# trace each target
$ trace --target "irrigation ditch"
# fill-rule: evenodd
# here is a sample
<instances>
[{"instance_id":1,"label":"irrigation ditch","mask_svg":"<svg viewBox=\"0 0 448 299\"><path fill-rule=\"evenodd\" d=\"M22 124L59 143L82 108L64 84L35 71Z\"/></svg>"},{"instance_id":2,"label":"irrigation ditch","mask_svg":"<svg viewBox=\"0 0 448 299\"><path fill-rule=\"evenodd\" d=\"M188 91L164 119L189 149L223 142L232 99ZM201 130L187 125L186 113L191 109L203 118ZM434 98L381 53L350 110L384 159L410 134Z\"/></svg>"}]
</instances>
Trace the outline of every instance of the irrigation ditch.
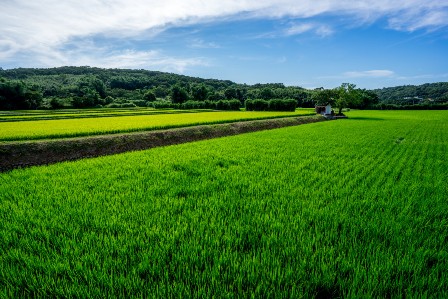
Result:
<instances>
[{"instance_id":1,"label":"irrigation ditch","mask_svg":"<svg viewBox=\"0 0 448 299\"><path fill-rule=\"evenodd\" d=\"M171 129L130 133L63 139L36 141L8 142L0 143L0 172L5 172L13 169L54 163L115 154L183 143L258 131L318 122L327 120L322 116L321 115L306 116L270 119L237 122L211 125L203 125Z\"/></svg>"}]
</instances>

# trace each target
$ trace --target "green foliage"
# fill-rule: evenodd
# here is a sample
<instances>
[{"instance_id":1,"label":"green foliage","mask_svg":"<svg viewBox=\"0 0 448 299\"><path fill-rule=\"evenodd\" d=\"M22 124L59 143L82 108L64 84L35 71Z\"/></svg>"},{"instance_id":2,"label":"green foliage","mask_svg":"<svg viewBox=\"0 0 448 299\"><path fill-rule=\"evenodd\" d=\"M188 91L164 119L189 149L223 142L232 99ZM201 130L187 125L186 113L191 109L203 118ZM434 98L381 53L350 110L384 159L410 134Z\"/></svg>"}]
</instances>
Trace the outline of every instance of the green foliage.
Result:
<instances>
[{"instance_id":1,"label":"green foliage","mask_svg":"<svg viewBox=\"0 0 448 299\"><path fill-rule=\"evenodd\" d=\"M204 109L208 108L206 104L206 102L202 101L196 101L190 100L183 103L181 104L180 108L183 109Z\"/></svg>"},{"instance_id":2,"label":"green foliage","mask_svg":"<svg viewBox=\"0 0 448 299\"><path fill-rule=\"evenodd\" d=\"M228 100L228 106L229 110L238 111L240 110L241 104L240 100L236 99L231 99L233 100Z\"/></svg>"},{"instance_id":3,"label":"green foliage","mask_svg":"<svg viewBox=\"0 0 448 299\"><path fill-rule=\"evenodd\" d=\"M264 111L268 110L269 106L269 105L268 101L260 99L256 99L254 100L246 100L245 103L245 107L247 111Z\"/></svg>"},{"instance_id":4,"label":"green foliage","mask_svg":"<svg viewBox=\"0 0 448 299\"><path fill-rule=\"evenodd\" d=\"M130 108L137 107L137 106L134 102L130 102L128 103L124 103L120 105L120 108Z\"/></svg>"},{"instance_id":5,"label":"green foliage","mask_svg":"<svg viewBox=\"0 0 448 299\"><path fill-rule=\"evenodd\" d=\"M225 94L222 92L212 92L214 93L210 93L208 97L208 100L215 102L216 102L220 100L225 100L226 98Z\"/></svg>"},{"instance_id":6,"label":"green foliage","mask_svg":"<svg viewBox=\"0 0 448 299\"><path fill-rule=\"evenodd\" d=\"M36 85L27 84L22 81L15 81L3 79L0 82L0 110L8 110L31 109L35 109L41 104L42 98L42 93Z\"/></svg>"},{"instance_id":7,"label":"green foliage","mask_svg":"<svg viewBox=\"0 0 448 299\"><path fill-rule=\"evenodd\" d=\"M245 103L245 107L247 111L295 111L297 105L297 101L292 99L273 99L268 101L259 99L255 99L257 100L246 100Z\"/></svg>"},{"instance_id":8,"label":"green foliage","mask_svg":"<svg viewBox=\"0 0 448 299\"><path fill-rule=\"evenodd\" d=\"M166 73L141 70L107 69L84 67L63 67L47 69L22 69L0 70L0 75L8 79L21 80L28 85L36 85L43 93L44 98L51 98L70 99L75 98L74 102L77 107L83 107L112 104L111 100L99 101L90 96L96 91L101 100L109 96L115 99L123 99L117 104L138 100L153 101L153 97L145 99L145 93L152 92L159 100L174 98L174 106L190 99L201 101L209 100L214 101L238 99L242 105L245 99L249 98L282 99L295 99L300 107L314 107L311 97L312 92L299 87L286 87L281 83L248 85L239 84L226 80L204 79ZM173 98L173 86L179 87ZM119 107L121 105L111 105Z\"/></svg>"},{"instance_id":9,"label":"green foliage","mask_svg":"<svg viewBox=\"0 0 448 299\"><path fill-rule=\"evenodd\" d=\"M129 102L131 103L138 107L147 107L147 104L148 102L144 100L134 100Z\"/></svg>"},{"instance_id":10,"label":"green foliage","mask_svg":"<svg viewBox=\"0 0 448 299\"><path fill-rule=\"evenodd\" d=\"M196 101L205 101L208 97L208 92L207 88L204 84L201 84L197 85L193 85L191 89L191 97Z\"/></svg>"},{"instance_id":11,"label":"green foliage","mask_svg":"<svg viewBox=\"0 0 448 299\"><path fill-rule=\"evenodd\" d=\"M266 88L261 89L259 93L259 98L265 100L269 100L275 97L273 90L271 88L265 87Z\"/></svg>"},{"instance_id":12,"label":"green foliage","mask_svg":"<svg viewBox=\"0 0 448 299\"><path fill-rule=\"evenodd\" d=\"M147 91L143 96L143 100L148 102L152 102L157 100L156 97L156 96L153 91Z\"/></svg>"},{"instance_id":13,"label":"green foliage","mask_svg":"<svg viewBox=\"0 0 448 299\"><path fill-rule=\"evenodd\" d=\"M335 102L340 97L334 95L335 89L326 90L322 89L309 90L296 86L285 86L280 83L258 84L251 85L239 84L226 80L204 79L154 71L121 69L106 69L86 67L62 67L45 69L28 69L24 68L5 70L0 69L0 77L4 77L0 83L5 87L4 82L14 82L14 84L23 84L28 92L27 96L22 95L13 100L14 104L5 104L4 97L0 99L0 109L23 109L48 108L48 101L52 98L64 99L64 103L70 103L73 97L75 108L81 107L85 108L110 104L111 100L104 100L107 96L124 101L118 104L139 100L154 101L158 99L162 101L172 99L175 104L181 104L189 100L202 101L208 100L216 102L223 100L238 99L242 105L246 99L260 99L268 101L274 99L295 99L298 107L311 107L326 102ZM373 91L354 89L361 93L361 99L355 103L348 105L353 108L367 109L379 104L408 105L434 105L433 108L448 102L448 83L442 83L425 84L418 86L403 86L373 90Z\"/></svg>"},{"instance_id":14,"label":"green foliage","mask_svg":"<svg viewBox=\"0 0 448 299\"><path fill-rule=\"evenodd\" d=\"M271 111L295 111L297 105L297 101L293 99L273 99L269 101L268 102L269 105L268 110Z\"/></svg>"},{"instance_id":15,"label":"green foliage","mask_svg":"<svg viewBox=\"0 0 448 299\"><path fill-rule=\"evenodd\" d=\"M61 109L70 105L67 100L53 97L54 98L47 98L43 100L39 107L39 108L44 109Z\"/></svg>"},{"instance_id":16,"label":"green foliage","mask_svg":"<svg viewBox=\"0 0 448 299\"><path fill-rule=\"evenodd\" d=\"M186 90L182 87L180 85L176 85L172 87L171 93L171 97L172 103L177 104L181 104L187 101L188 99L188 94Z\"/></svg>"},{"instance_id":17,"label":"green foliage","mask_svg":"<svg viewBox=\"0 0 448 299\"><path fill-rule=\"evenodd\" d=\"M313 93L312 98L316 105L321 106L325 106L329 104L331 105L335 105L336 101L336 99L339 97L339 93L337 89L318 89Z\"/></svg>"},{"instance_id":18,"label":"green foliage","mask_svg":"<svg viewBox=\"0 0 448 299\"><path fill-rule=\"evenodd\" d=\"M156 101L154 102L149 102L148 101L147 106L150 107L157 109L163 109L170 108L179 109L180 105L178 104L173 103L169 101Z\"/></svg>"},{"instance_id":19,"label":"green foliage","mask_svg":"<svg viewBox=\"0 0 448 299\"><path fill-rule=\"evenodd\" d=\"M317 123L105 157L12 171L0 175L0 295L11 298L32 297L222 298L270 297L287 298L446 298L448 281L447 221L448 129L447 111L351 111L348 120Z\"/></svg>"},{"instance_id":20,"label":"green foliage","mask_svg":"<svg viewBox=\"0 0 448 299\"><path fill-rule=\"evenodd\" d=\"M429 83L416 86L412 85L401 86L378 89L372 91L377 94L382 105L383 104L408 105L421 104L426 100L430 100L436 104L440 104L448 102L448 82L440 82L436 83Z\"/></svg>"},{"instance_id":21,"label":"green foliage","mask_svg":"<svg viewBox=\"0 0 448 299\"><path fill-rule=\"evenodd\" d=\"M338 115L342 114L342 110L343 108L352 107L360 104L361 100L361 91L355 88L356 86L355 84L347 83L342 83L341 86L335 89L337 93L337 97L334 102L334 104L338 109Z\"/></svg>"},{"instance_id":22,"label":"green foliage","mask_svg":"<svg viewBox=\"0 0 448 299\"><path fill-rule=\"evenodd\" d=\"M226 99L236 99L243 103L245 98L245 91L240 88L230 87L232 88L228 88L224 91L224 95Z\"/></svg>"}]
</instances>

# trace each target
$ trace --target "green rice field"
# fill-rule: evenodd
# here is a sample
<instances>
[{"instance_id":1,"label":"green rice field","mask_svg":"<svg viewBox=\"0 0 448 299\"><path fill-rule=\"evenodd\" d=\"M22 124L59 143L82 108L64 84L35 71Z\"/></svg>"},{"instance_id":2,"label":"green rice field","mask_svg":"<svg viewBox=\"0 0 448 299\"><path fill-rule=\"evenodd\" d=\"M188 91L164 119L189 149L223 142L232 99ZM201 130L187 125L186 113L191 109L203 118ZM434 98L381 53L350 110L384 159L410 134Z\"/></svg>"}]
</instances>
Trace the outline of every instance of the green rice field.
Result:
<instances>
[{"instance_id":1,"label":"green rice field","mask_svg":"<svg viewBox=\"0 0 448 299\"><path fill-rule=\"evenodd\" d=\"M170 110L164 110L160 111L156 114L144 115L123 115L112 117L97 117L64 119L16 121L0 122L0 141L8 141L31 140L53 138L62 138L95 135L121 133L171 128L181 127L205 124L211 124L250 120L306 115L314 114L313 109L308 109L298 109L294 112L276 112L234 111L224 111L185 113L174 113Z\"/></svg>"},{"instance_id":2,"label":"green rice field","mask_svg":"<svg viewBox=\"0 0 448 299\"><path fill-rule=\"evenodd\" d=\"M122 116L141 115L167 114L186 113L196 113L198 112L213 111L204 109L200 110L188 110L166 109L142 108L124 108L120 109L116 108L98 108L94 109L72 109L50 110L36 110L4 111L0 111L0 122L26 121L41 120L73 119L78 118L87 118L110 117Z\"/></svg>"},{"instance_id":3,"label":"green rice field","mask_svg":"<svg viewBox=\"0 0 448 299\"><path fill-rule=\"evenodd\" d=\"M349 119L315 123L117 155L18 170L0 174L0 298L37 297L241 298L448 298L448 111L350 111Z\"/></svg>"}]
</instances>

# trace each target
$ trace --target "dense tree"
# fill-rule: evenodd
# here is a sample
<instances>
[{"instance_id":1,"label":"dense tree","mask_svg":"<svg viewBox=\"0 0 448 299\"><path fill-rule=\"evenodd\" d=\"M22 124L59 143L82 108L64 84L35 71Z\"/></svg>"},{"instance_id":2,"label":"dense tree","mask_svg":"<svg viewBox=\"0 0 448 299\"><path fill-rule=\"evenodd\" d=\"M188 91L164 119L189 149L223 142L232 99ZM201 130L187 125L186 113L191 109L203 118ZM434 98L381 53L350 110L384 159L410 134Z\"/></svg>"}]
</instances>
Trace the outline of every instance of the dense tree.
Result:
<instances>
[{"instance_id":1,"label":"dense tree","mask_svg":"<svg viewBox=\"0 0 448 299\"><path fill-rule=\"evenodd\" d=\"M215 91L215 92L209 94L208 99L211 101L217 102L218 101L227 99L226 98L224 92L219 91Z\"/></svg>"},{"instance_id":2,"label":"dense tree","mask_svg":"<svg viewBox=\"0 0 448 299\"><path fill-rule=\"evenodd\" d=\"M207 99L208 95L208 91L205 85L203 84L196 84L191 87L191 94L193 99L197 101L204 101Z\"/></svg>"},{"instance_id":3,"label":"dense tree","mask_svg":"<svg viewBox=\"0 0 448 299\"><path fill-rule=\"evenodd\" d=\"M172 87L171 94L171 99L173 103L177 103L181 104L187 101L188 99L188 95L185 89L179 85L177 83L176 85Z\"/></svg>"},{"instance_id":4,"label":"dense tree","mask_svg":"<svg viewBox=\"0 0 448 299\"><path fill-rule=\"evenodd\" d=\"M148 102L152 102L157 100L156 97L156 96L153 91L149 90L151 91L146 91L143 96L143 100Z\"/></svg>"},{"instance_id":5,"label":"dense tree","mask_svg":"<svg viewBox=\"0 0 448 299\"><path fill-rule=\"evenodd\" d=\"M360 89L362 90L359 90L360 94L360 100L358 104L353 106L354 108L365 109L370 108L374 105L375 105L379 103L379 99L378 95L374 92L369 90L364 89Z\"/></svg>"},{"instance_id":6,"label":"dense tree","mask_svg":"<svg viewBox=\"0 0 448 299\"><path fill-rule=\"evenodd\" d=\"M239 88L234 87L230 87L225 90L224 93L226 99L236 99L242 102L244 101L244 95L243 91Z\"/></svg>"},{"instance_id":7,"label":"dense tree","mask_svg":"<svg viewBox=\"0 0 448 299\"><path fill-rule=\"evenodd\" d=\"M260 99L269 100L274 98L275 96L273 90L268 87L264 87L259 93L259 97Z\"/></svg>"},{"instance_id":8,"label":"dense tree","mask_svg":"<svg viewBox=\"0 0 448 299\"><path fill-rule=\"evenodd\" d=\"M90 93L91 91L89 90L95 91L100 97L105 98L106 96L106 88L104 82L101 80L96 76L88 76L84 77L78 82L77 87L74 92L79 96L83 96L86 92Z\"/></svg>"},{"instance_id":9,"label":"dense tree","mask_svg":"<svg viewBox=\"0 0 448 299\"><path fill-rule=\"evenodd\" d=\"M448 101L448 82L440 82L436 83L428 83L418 86L410 85L393 87L371 90L378 95L379 101L381 103L390 104L407 105L418 104L428 100L435 103L443 103Z\"/></svg>"},{"instance_id":10,"label":"dense tree","mask_svg":"<svg viewBox=\"0 0 448 299\"><path fill-rule=\"evenodd\" d=\"M42 93L36 85L28 85L21 81L17 81L7 80L3 78L0 81L0 109L4 110L29 109L36 109L40 104L42 100Z\"/></svg>"}]
</instances>

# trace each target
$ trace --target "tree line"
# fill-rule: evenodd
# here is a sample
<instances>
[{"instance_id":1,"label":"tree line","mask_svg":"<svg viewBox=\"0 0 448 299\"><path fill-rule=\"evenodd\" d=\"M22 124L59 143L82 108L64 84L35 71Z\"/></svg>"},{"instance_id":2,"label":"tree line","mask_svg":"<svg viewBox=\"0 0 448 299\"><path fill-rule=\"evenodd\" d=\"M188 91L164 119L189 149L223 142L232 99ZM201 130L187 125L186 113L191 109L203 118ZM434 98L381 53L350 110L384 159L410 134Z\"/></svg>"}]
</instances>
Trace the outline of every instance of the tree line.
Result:
<instances>
[{"instance_id":1,"label":"tree line","mask_svg":"<svg viewBox=\"0 0 448 299\"><path fill-rule=\"evenodd\" d=\"M204 79L168 73L144 70L108 69L85 67L62 67L42 69L24 68L5 70L0 68L0 110L23 109L45 109L107 107L113 108L132 107L188 107L212 109L234 109L238 100L240 107L251 109L284 109L283 103L294 101L296 107L311 107L327 103L339 107L387 109L388 105L408 105L410 103L381 98L394 94L393 89L373 90L357 89L353 84L344 84L337 88L331 89L318 88L311 90L296 86L286 86L281 83L259 84L250 85L238 84L228 80ZM441 83L435 86L429 85L416 90L426 91L417 95L432 95L431 100L446 101L447 84ZM405 95L415 94L410 91ZM251 101L258 101L255 106ZM394 95L393 99L401 97Z\"/></svg>"}]
</instances>

